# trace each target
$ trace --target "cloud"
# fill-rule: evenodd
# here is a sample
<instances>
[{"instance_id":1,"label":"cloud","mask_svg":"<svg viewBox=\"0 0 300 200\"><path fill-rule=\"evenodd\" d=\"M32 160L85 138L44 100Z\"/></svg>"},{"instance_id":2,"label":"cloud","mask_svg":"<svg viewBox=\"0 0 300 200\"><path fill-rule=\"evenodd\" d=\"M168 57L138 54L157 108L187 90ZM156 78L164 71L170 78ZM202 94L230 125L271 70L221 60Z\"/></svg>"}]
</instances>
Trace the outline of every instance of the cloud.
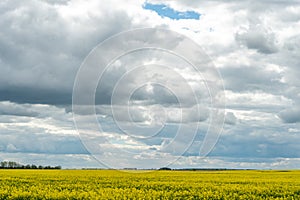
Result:
<instances>
[{"instance_id":1,"label":"cloud","mask_svg":"<svg viewBox=\"0 0 300 200\"><path fill-rule=\"evenodd\" d=\"M1 101L0 104L0 116L4 116L8 117L11 116L12 118L17 117L25 117L41 119L49 117L60 120L68 121L71 115L70 113L66 113L64 108L62 108L50 105L40 104L20 104L7 101Z\"/></svg>"},{"instance_id":2,"label":"cloud","mask_svg":"<svg viewBox=\"0 0 300 200\"><path fill-rule=\"evenodd\" d=\"M72 117L71 113L66 113L64 108L60 108L55 106L34 104L19 104L8 102L0 102L0 145L0 152L12 153L14 152L25 153L64 154L88 154L81 142L73 126ZM4 122L2 119L6 119Z\"/></svg>"},{"instance_id":3,"label":"cloud","mask_svg":"<svg viewBox=\"0 0 300 200\"><path fill-rule=\"evenodd\" d=\"M123 11L112 11L114 14L108 14L111 12L98 4L94 5L98 9L89 12L89 16L85 17L84 10L89 8L82 8L81 12L75 11L79 5L84 3L79 1L71 1L66 4L49 4L44 1L36 1L32 0L25 3L18 1L11 1L2 3L0 8L1 12L1 16L0 28L3 30L0 36L0 50L1 54L0 61L1 76L0 80L0 100L11 101L22 103L66 104L70 104L74 79L77 71L84 58L93 47L110 35L131 27L131 21L129 16ZM102 28L95 28L100 24Z\"/></svg>"},{"instance_id":4,"label":"cloud","mask_svg":"<svg viewBox=\"0 0 300 200\"><path fill-rule=\"evenodd\" d=\"M263 112L271 112L269 111L275 112L280 110L287 106L291 106L292 102L291 100L281 95L273 95L271 94L258 91L249 92L241 93L237 93L230 91L226 91L226 95L227 105L228 108L233 108L239 110L248 110L255 111L255 110Z\"/></svg>"},{"instance_id":5,"label":"cloud","mask_svg":"<svg viewBox=\"0 0 300 200\"><path fill-rule=\"evenodd\" d=\"M227 113L226 114L225 119L225 123L231 125L235 125L237 121L237 119L235 115L233 114L235 113L229 112Z\"/></svg>"},{"instance_id":6,"label":"cloud","mask_svg":"<svg viewBox=\"0 0 300 200\"><path fill-rule=\"evenodd\" d=\"M278 157L287 158L299 158L299 146L297 141L299 137L298 133L293 133L289 132L285 127L265 128L260 126L254 127L248 125L243 122L239 127L235 127L229 130L224 134L221 137L218 144L215 148L210 154L210 156L218 156L246 158L250 157L263 158L274 158Z\"/></svg>"},{"instance_id":7,"label":"cloud","mask_svg":"<svg viewBox=\"0 0 300 200\"><path fill-rule=\"evenodd\" d=\"M192 128L200 126L193 145L184 153L183 158L173 165L180 167L191 166L253 168L296 168L299 164L299 111L300 96L299 65L300 45L299 6L297 0L281 1L274 0L258 1L183 1L167 1L155 0L127 2L123 1L69 0L41 1L31 0L26 2L11 0L0 4L0 142L0 159L14 160L26 163L60 165L72 167L91 166L100 166L90 156L82 144L74 126L71 110L73 82L80 65L89 52L100 42L119 32L135 28L152 27L169 28L185 35L197 42L212 59L222 75L226 91L226 113L224 131L210 156L205 159L198 157L200 148L210 121L210 99L206 83L193 72L185 62L162 51L139 51L119 58L108 67L98 85L96 92L96 118L104 130L98 140L107 139L116 147L136 153L134 157L130 154L123 153L124 159L111 161L126 165L131 161L131 165L148 166L147 159L155 157L172 160L185 149L193 135ZM80 105L80 118L85 130L91 132L91 136L99 136L98 126L93 126L93 110L85 105ZM116 83L120 85L115 97L116 113L122 123L127 124L131 120L143 127L134 126L128 135L124 134L114 121L110 105ZM181 38L164 37L152 34L159 43L172 50L183 49ZM116 153L111 144L103 143L106 151L103 158L112 160L110 153ZM146 139L129 136L151 136L153 130L161 126L164 121L166 125L156 136ZM168 10L157 13L144 8L148 5L165 5L158 8ZM175 138L181 121L186 134L180 134L171 146L166 147ZM178 75L163 68L155 68L154 63L174 67ZM200 103L194 101L192 92L185 87L189 84L200 99ZM148 83L137 89L135 88L145 80L154 80L162 85ZM138 44L128 44L128 40L123 41L125 45L142 45L145 41L138 40L143 36L136 35ZM129 73L135 66L144 64L151 66ZM116 52L120 44L115 43L111 51ZM134 91L127 102L128 91ZM196 105L200 105L200 113L196 112ZM177 96L181 96L181 108ZM162 163L158 161L152 165L157 166ZM194 58L203 59L194 54ZM123 77L123 81L117 82Z\"/></svg>"},{"instance_id":8,"label":"cloud","mask_svg":"<svg viewBox=\"0 0 300 200\"><path fill-rule=\"evenodd\" d=\"M20 105L9 102L0 102L0 115L7 115L24 116L34 117L38 116L38 113L32 110L31 109L31 105L27 105L21 106Z\"/></svg>"},{"instance_id":9,"label":"cloud","mask_svg":"<svg viewBox=\"0 0 300 200\"><path fill-rule=\"evenodd\" d=\"M261 53L265 54L269 54L276 53L278 50L275 34L267 30L263 30L265 28L258 25L253 25L248 28L249 29L241 30L237 33L236 34L236 40L250 49L254 49Z\"/></svg>"},{"instance_id":10,"label":"cloud","mask_svg":"<svg viewBox=\"0 0 300 200\"><path fill-rule=\"evenodd\" d=\"M67 3L68 3L72 0L42 0L50 4L59 5L67 5Z\"/></svg>"},{"instance_id":11,"label":"cloud","mask_svg":"<svg viewBox=\"0 0 300 200\"><path fill-rule=\"evenodd\" d=\"M174 168L186 168L187 166L191 168L199 168L200 165L204 168L217 168L238 169L297 169L300 162L299 158L259 158L261 159L255 158L250 158L242 159L234 158L226 157L228 158L214 157L200 158L196 156L192 156L188 157L183 157L179 159L175 164L174 162Z\"/></svg>"},{"instance_id":12,"label":"cloud","mask_svg":"<svg viewBox=\"0 0 300 200\"><path fill-rule=\"evenodd\" d=\"M110 106L98 106L96 109L98 114L107 116L111 116L115 120L121 122L127 122L146 123L150 122L154 123L186 123L201 122L207 120L209 116L210 110L202 105L196 105L188 108L174 107L165 107L158 104L150 105L126 106L114 106L112 111Z\"/></svg>"},{"instance_id":13,"label":"cloud","mask_svg":"<svg viewBox=\"0 0 300 200\"><path fill-rule=\"evenodd\" d=\"M289 123L296 123L300 122L300 117L299 112L300 114L300 108L298 107L293 107L295 108L287 109L282 111L277 115L284 121L282 122Z\"/></svg>"},{"instance_id":14,"label":"cloud","mask_svg":"<svg viewBox=\"0 0 300 200\"><path fill-rule=\"evenodd\" d=\"M240 92L245 91L251 91L260 90L268 92L273 92L274 87L282 89L284 85L280 81L283 76L282 73L271 69L267 66L259 66L259 63L254 63L247 66L229 66L220 70L224 79L226 89Z\"/></svg>"}]
</instances>

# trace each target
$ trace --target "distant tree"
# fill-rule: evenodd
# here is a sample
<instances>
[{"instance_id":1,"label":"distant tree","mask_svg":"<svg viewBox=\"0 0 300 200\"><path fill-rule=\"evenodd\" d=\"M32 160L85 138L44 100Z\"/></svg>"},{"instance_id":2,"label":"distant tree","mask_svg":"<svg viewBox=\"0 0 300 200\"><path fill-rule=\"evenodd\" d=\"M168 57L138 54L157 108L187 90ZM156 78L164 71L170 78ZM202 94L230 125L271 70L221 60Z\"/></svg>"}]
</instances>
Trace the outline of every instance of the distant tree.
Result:
<instances>
[{"instance_id":1,"label":"distant tree","mask_svg":"<svg viewBox=\"0 0 300 200\"><path fill-rule=\"evenodd\" d=\"M8 162L7 161L3 161L2 163L1 161L1 168L7 168L8 166Z\"/></svg>"},{"instance_id":2,"label":"distant tree","mask_svg":"<svg viewBox=\"0 0 300 200\"><path fill-rule=\"evenodd\" d=\"M6 167L11 168L19 168L20 166L21 165L16 162L10 161L9 161L7 165L9 165Z\"/></svg>"},{"instance_id":3,"label":"distant tree","mask_svg":"<svg viewBox=\"0 0 300 200\"><path fill-rule=\"evenodd\" d=\"M10 161L8 163L8 168L13 168L14 164L14 162Z\"/></svg>"},{"instance_id":4,"label":"distant tree","mask_svg":"<svg viewBox=\"0 0 300 200\"><path fill-rule=\"evenodd\" d=\"M172 169L167 167L163 167L158 170L172 170Z\"/></svg>"},{"instance_id":5,"label":"distant tree","mask_svg":"<svg viewBox=\"0 0 300 200\"><path fill-rule=\"evenodd\" d=\"M35 165L31 165L31 169L37 169L37 166Z\"/></svg>"},{"instance_id":6,"label":"distant tree","mask_svg":"<svg viewBox=\"0 0 300 200\"><path fill-rule=\"evenodd\" d=\"M39 165L39 166L32 164L22 165L16 162L12 161L3 161L1 162L0 163L0 169L62 169L62 167L60 166L53 166L55 167L48 165L49 166L45 166Z\"/></svg>"}]
</instances>

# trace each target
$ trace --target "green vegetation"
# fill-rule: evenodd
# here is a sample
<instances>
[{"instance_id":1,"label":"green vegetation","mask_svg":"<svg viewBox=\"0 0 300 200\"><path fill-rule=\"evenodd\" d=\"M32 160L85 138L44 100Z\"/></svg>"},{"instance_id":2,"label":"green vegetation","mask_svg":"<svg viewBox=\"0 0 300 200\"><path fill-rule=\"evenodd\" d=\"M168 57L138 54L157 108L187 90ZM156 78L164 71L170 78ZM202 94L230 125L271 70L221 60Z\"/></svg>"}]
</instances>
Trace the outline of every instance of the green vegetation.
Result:
<instances>
[{"instance_id":1,"label":"green vegetation","mask_svg":"<svg viewBox=\"0 0 300 200\"><path fill-rule=\"evenodd\" d=\"M26 164L28 165L23 165L13 161L3 161L1 162L0 163L0 169L61 169L61 166L57 166L53 167L51 166L45 166L39 165L39 166L32 164L33 165Z\"/></svg>"},{"instance_id":2,"label":"green vegetation","mask_svg":"<svg viewBox=\"0 0 300 200\"><path fill-rule=\"evenodd\" d=\"M300 199L300 171L163 171L165 170L148 172L144 171L134 171L122 172L114 170L9 170L0 170L0 199L220 199L229 199L227 200L242 199Z\"/></svg>"}]
</instances>

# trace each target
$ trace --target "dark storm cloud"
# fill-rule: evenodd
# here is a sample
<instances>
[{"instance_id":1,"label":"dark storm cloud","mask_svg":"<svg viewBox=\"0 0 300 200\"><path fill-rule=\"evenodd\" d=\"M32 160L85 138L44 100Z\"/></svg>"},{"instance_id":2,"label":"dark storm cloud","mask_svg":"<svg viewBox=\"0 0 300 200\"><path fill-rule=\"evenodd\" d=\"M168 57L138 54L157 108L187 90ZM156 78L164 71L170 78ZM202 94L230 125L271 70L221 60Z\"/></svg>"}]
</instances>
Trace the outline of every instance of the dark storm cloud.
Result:
<instances>
[{"instance_id":1,"label":"dark storm cloud","mask_svg":"<svg viewBox=\"0 0 300 200\"><path fill-rule=\"evenodd\" d=\"M130 27L131 23L129 18L125 12L121 11L117 11L112 15L107 14L108 10L102 10L101 15L92 12L88 18L79 15L75 17L66 17L61 9L67 8L67 5L61 1L52 2L49 4L45 1L36 1L32 0L27 2L17 1L5 1L0 4L0 68L1 72L0 77L0 100L24 103L67 104L71 104L71 96L74 79L78 69L84 58L92 48L104 39L113 34Z\"/></svg>"},{"instance_id":2,"label":"dark storm cloud","mask_svg":"<svg viewBox=\"0 0 300 200\"><path fill-rule=\"evenodd\" d=\"M13 87L9 88L9 87L4 89L0 89L0 100L3 101L10 101L18 103L46 104L63 105L71 104L72 102L72 91L59 91L59 89L44 89L40 88L20 87Z\"/></svg>"}]
</instances>

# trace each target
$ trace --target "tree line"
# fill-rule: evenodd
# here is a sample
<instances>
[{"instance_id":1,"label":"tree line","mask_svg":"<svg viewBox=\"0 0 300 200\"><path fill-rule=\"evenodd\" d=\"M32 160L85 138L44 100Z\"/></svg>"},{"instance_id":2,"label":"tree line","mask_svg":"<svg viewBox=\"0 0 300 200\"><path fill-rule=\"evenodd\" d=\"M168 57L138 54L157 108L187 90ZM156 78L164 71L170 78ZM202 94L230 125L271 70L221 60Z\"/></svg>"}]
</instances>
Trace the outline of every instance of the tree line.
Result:
<instances>
[{"instance_id":1,"label":"tree line","mask_svg":"<svg viewBox=\"0 0 300 200\"><path fill-rule=\"evenodd\" d=\"M17 163L18 162L10 161L4 161L0 162L0 169L60 169L63 167L59 166L46 166L30 164L25 165Z\"/></svg>"}]
</instances>

